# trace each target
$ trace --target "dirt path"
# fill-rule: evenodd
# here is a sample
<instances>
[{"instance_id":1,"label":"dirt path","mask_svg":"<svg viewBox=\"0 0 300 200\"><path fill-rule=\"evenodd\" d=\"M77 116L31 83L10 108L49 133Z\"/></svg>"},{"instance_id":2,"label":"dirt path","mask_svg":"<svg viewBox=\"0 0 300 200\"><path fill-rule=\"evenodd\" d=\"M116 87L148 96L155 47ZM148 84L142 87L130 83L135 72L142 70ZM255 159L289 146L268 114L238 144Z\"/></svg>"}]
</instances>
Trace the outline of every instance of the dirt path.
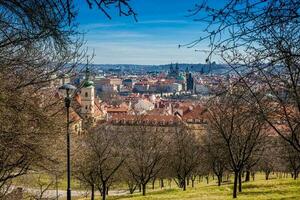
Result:
<instances>
[{"instance_id":1,"label":"dirt path","mask_svg":"<svg viewBox=\"0 0 300 200\"><path fill-rule=\"evenodd\" d=\"M59 198L63 198L66 197L66 190L51 190L44 191L43 198L48 198L55 199L57 196L57 194ZM84 191L72 190L71 193L72 197L85 197L88 195L89 197L89 191ZM109 197L110 196L115 196L128 194L130 193L126 190L112 190L108 192ZM35 194L39 195L41 192L41 190L33 188L30 188L22 187L24 192L29 192L27 193ZM12 186L11 190L13 190L20 186ZM95 195L100 195L100 193L99 192L95 192Z\"/></svg>"}]
</instances>

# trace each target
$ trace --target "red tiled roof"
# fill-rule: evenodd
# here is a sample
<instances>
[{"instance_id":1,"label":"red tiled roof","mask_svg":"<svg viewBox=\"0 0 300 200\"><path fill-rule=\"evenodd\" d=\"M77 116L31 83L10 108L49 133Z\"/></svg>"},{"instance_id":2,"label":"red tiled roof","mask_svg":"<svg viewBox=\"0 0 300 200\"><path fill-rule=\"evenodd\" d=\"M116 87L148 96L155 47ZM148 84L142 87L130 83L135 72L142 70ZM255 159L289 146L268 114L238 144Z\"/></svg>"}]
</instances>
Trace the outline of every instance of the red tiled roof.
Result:
<instances>
[{"instance_id":1,"label":"red tiled roof","mask_svg":"<svg viewBox=\"0 0 300 200\"><path fill-rule=\"evenodd\" d=\"M99 116L103 115L103 113L101 109L101 105L100 105L98 97L97 99L96 97L94 103L95 101L95 114L94 112L95 117L99 117Z\"/></svg>"},{"instance_id":2,"label":"red tiled roof","mask_svg":"<svg viewBox=\"0 0 300 200\"><path fill-rule=\"evenodd\" d=\"M77 122L81 120L83 119L75 112L73 108L70 108L70 121L73 122Z\"/></svg>"},{"instance_id":3,"label":"red tiled roof","mask_svg":"<svg viewBox=\"0 0 300 200\"><path fill-rule=\"evenodd\" d=\"M185 112L183 112L183 114L182 119L186 121L186 120L193 119L193 120L196 119L203 119L204 115L203 117L203 112L205 111L203 107L199 106L194 106L196 107L192 107L192 109L185 110Z\"/></svg>"},{"instance_id":4,"label":"red tiled roof","mask_svg":"<svg viewBox=\"0 0 300 200\"><path fill-rule=\"evenodd\" d=\"M122 112L120 113L128 112L128 108L120 107L114 107L112 108L107 108L107 113L119 113Z\"/></svg>"},{"instance_id":5,"label":"red tiled roof","mask_svg":"<svg viewBox=\"0 0 300 200\"><path fill-rule=\"evenodd\" d=\"M149 124L172 124L178 122L180 122L180 120L177 116L171 115L137 115L119 114L114 114L116 115L112 115L108 122L114 124L121 124L125 123L132 124L138 123Z\"/></svg>"}]
</instances>

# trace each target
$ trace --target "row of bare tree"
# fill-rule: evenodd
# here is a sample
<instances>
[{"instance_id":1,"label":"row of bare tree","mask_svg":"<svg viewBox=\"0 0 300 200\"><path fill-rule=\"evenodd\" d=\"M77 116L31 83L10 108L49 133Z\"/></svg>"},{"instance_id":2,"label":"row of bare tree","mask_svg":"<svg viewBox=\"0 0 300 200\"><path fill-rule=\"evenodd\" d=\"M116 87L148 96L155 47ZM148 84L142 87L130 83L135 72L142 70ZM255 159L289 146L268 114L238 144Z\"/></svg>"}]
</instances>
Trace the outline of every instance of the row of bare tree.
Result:
<instances>
[{"instance_id":1,"label":"row of bare tree","mask_svg":"<svg viewBox=\"0 0 300 200\"><path fill-rule=\"evenodd\" d=\"M272 98L266 98L260 105L264 104L264 114L262 114L255 98L244 82L236 82L234 86L230 85L226 92L216 97L209 102L207 113L208 125L204 145L207 145L208 158L211 164L211 168L218 178L220 185L224 171L228 171L232 172L234 176L233 187L233 197L237 198L237 191L242 192L242 176L246 173L245 181L249 181L251 172L254 175L256 171L264 171L268 181L270 173L275 171L280 172L291 172L295 179L298 177L299 169L299 155L292 146L279 136L269 125L266 118L274 120L278 119L277 113L274 113L273 106L274 102ZM284 129L285 125L279 122L276 126Z\"/></svg>"},{"instance_id":2,"label":"row of bare tree","mask_svg":"<svg viewBox=\"0 0 300 200\"><path fill-rule=\"evenodd\" d=\"M211 99L208 103L205 115L206 120L205 124L206 132L192 130L187 124L178 123L171 127L161 127L139 124L125 125L121 126L102 125L92 129L80 143L81 147L74 165L75 174L78 179L91 189L93 200L95 188L100 191L104 200L109 187L114 183L118 182L127 183L130 193L134 192L138 187L144 196L146 192L146 186L151 181L160 180L162 186L165 179L174 180L179 187L186 191L187 182L192 181L193 186L196 176L203 176L216 175L220 187L225 176L233 175L233 197L236 198L238 192L242 192L242 183L250 180L250 175L254 178L256 172L263 171L267 181L271 173L279 172L290 173L296 180L300 169L300 158L298 152L294 149L272 129L262 115L254 98L244 83L240 82L229 89L224 93ZM265 109L270 117L275 117L272 108L273 98L265 102Z\"/></svg>"},{"instance_id":3,"label":"row of bare tree","mask_svg":"<svg viewBox=\"0 0 300 200\"><path fill-rule=\"evenodd\" d=\"M113 130L109 127L103 125L91 130L90 134L86 135L80 152L77 156L78 158L74 164L76 177L88 186L92 192L92 199L94 199L94 192L95 188L99 190L104 200L106 196L108 188L113 182L126 182L131 193L137 188L141 190L143 195L146 195L146 186L151 180L154 181L159 178L163 184L163 178L174 178L179 187L186 189L186 181L188 176L189 178L199 165L202 159L200 143L196 135L185 129L187 127L172 127L170 132L161 132L158 127L150 127L139 125L126 128L122 127L123 130Z\"/></svg>"},{"instance_id":4,"label":"row of bare tree","mask_svg":"<svg viewBox=\"0 0 300 200\"><path fill-rule=\"evenodd\" d=\"M235 112L244 113L248 108L235 108L235 105L229 104L228 123L233 125L229 128L224 128L220 119L213 117L218 131L226 141L231 161L230 168L238 174L242 167L248 168L250 164L242 165L244 159L256 162L251 157L251 152L261 152L259 145L254 144L255 139L260 143L265 140L263 132L272 135L267 138L263 149L264 164L266 171L274 165L274 159L269 157L284 147L283 157L290 162L290 168L294 169L293 176L297 179L298 169L298 158L300 151L300 134L299 130L300 120L300 100L299 95L300 62L299 58L300 0L231 0L217 7L209 1L203 1L191 11L191 15L206 26L203 37L188 44L190 48L207 41L210 50L207 60L209 64L213 59L217 59L228 66L229 73L236 78L231 81L235 84L242 85L243 91L234 95L242 98L242 103L252 105L249 111L256 114L249 116L245 125L235 125L235 120L240 120L233 116ZM245 134L249 136L241 140L227 134L232 133L242 128L246 129ZM231 88L227 88L227 93L232 93ZM260 129L251 130L255 126ZM231 142L236 143L231 148ZM241 148L235 148L241 144ZM235 191L233 196L237 197ZM228 104L226 101L222 103Z\"/></svg>"}]
</instances>

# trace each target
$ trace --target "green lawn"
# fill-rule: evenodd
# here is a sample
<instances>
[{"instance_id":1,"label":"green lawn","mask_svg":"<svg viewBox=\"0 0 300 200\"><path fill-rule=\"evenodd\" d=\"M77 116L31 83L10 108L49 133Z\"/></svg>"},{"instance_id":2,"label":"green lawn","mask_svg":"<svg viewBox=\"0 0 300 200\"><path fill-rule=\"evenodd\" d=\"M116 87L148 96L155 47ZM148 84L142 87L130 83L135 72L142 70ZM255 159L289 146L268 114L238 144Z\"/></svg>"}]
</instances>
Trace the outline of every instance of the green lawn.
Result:
<instances>
[{"instance_id":1,"label":"green lawn","mask_svg":"<svg viewBox=\"0 0 300 200\"><path fill-rule=\"evenodd\" d=\"M148 194L144 197L139 194L130 195L122 196L108 197L108 200L173 200L186 200L184 199L193 200L221 200L232 199L232 185L230 184L219 187L214 185L207 185L203 183L198 183L195 188L188 187L187 191L182 191L176 188L170 189L157 190L153 191L148 189ZM285 199L283 200L292 199L300 199L300 180L293 180L290 178L286 179L274 179L266 181L261 179L253 182L244 183L243 188L243 192L238 194L238 199L243 200L253 200L251 199L260 200L267 200ZM100 197L96 198L100 200Z\"/></svg>"},{"instance_id":2,"label":"green lawn","mask_svg":"<svg viewBox=\"0 0 300 200\"><path fill-rule=\"evenodd\" d=\"M199 183L196 181L195 188L188 187L187 191L183 191L177 188L176 184L172 181L171 188L167 180L165 180L165 189L159 189L159 182L156 180L156 190L151 190L151 184L150 182L147 188L147 195L144 197L137 193L133 195L115 196L109 196L107 200L183 200L187 199L192 200L221 200L232 199L232 184L227 184L220 187L216 186L216 180L210 179L210 183L206 184L205 180ZM264 176L261 174L256 176L257 180L246 183L243 183L243 192L237 195L239 200L265 200L270 199L274 200L285 199L283 200L292 199L300 199L300 180L295 180L288 178L276 179L275 175L273 175L271 180L264 180ZM28 187L36 187L37 174L32 174L16 179L15 184L18 185L25 185ZM62 178L58 183L59 189L66 189L66 181ZM82 190L79 183L73 179L72 188L74 190ZM125 184L116 184L111 190L125 189ZM41 176L42 181L48 182L49 178L46 174ZM99 200L100 196L95 199ZM54 189L53 185L50 189ZM87 199L80 199L83 200L89 200Z\"/></svg>"},{"instance_id":3,"label":"green lawn","mask_svg":"<svg viewBox=\"0 0 300 200\"><path fill-rule=\"evenodd\" d=\"M55 177L49 175L44 173L42 173L44 174L31 172L31 173L18 177L13 180L13 184L15 185L22 186L30 188L39 188L40 184L46 184L43 186L45 186L50 183L52 183L49 188L50 189L56 189L56 182ZM67 183L66 176L63 176L63 178L59 178L57 181L57 183L58 189L63 190L67 188ZM82 188L80 184L77 180L73 178L72 181L72 189L77 190L84 190L84 188Z\"/></svg>"}]
</instances>

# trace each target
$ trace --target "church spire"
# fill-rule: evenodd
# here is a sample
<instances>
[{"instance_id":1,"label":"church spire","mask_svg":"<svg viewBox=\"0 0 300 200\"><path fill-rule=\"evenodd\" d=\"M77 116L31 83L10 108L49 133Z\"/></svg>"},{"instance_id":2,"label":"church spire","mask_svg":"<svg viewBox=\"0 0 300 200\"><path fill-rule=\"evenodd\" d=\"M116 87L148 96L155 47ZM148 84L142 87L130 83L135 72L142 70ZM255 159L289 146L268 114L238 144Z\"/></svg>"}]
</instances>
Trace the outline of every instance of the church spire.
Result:
<instances>
[{"instance_id":1,"label":"church spire","mask_svg":"<svg viewBox=\"0 0 300 200\"><path fill-rule=\"evenodd\" d=\"M87 65L85 72L85 77L82 87L87 87L94 86L94 82L90 80L90 75L91 73L88 66Z\"/></svg>"},{"instance_id":2,"label":"church spire","mask_svg":"<svg viewBox=\"0 0 300 200\"><path fill-rule=\"evenodd\" d=\"M88 66L87 65L85 72L85 80L88 81L89 81L90 75L90 71Z\"/></svg>"},{"instance_id":3,"label":"church spire","mask_svg":"<svg viewBox=\"0 0 300 200\"><path fill-rule=\"evenodd\" d=\"M187 66L185 71L187 75L189 72L189 67Z\"/></svg>"}]
</instances>

